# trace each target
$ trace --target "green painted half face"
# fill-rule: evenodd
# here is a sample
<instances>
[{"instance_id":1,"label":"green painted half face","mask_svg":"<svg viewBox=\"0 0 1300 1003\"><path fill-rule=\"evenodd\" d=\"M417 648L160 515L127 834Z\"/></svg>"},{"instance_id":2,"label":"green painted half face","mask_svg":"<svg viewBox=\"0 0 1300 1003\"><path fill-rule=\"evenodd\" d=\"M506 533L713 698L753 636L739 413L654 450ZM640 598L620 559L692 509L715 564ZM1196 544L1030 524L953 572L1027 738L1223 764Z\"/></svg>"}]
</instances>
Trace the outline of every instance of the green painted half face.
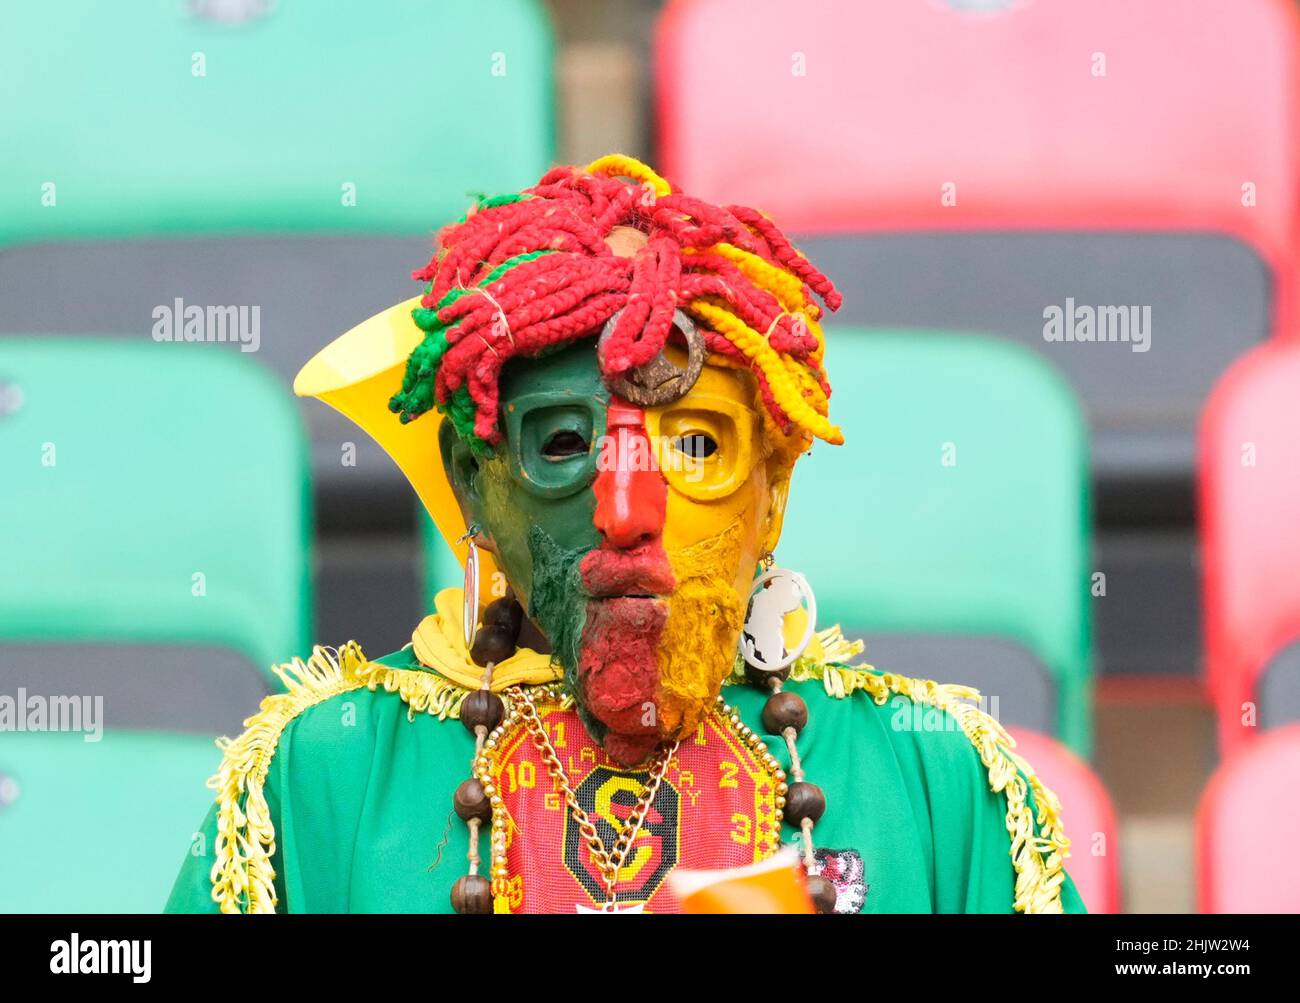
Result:
<instances>
[{"instance_id":1,"label":"green painted half face","mask_svg":"<svg viewBox=\"0 0 1300 1003\"><path fill-rule=\"evenodd\" d=\"M446 421L442 423L440 444L444 464L468 522L479 525L522 605L533 614L534 552L540 542L546 546L549 564L561 553L575 560L600 542L593 522L595 502L592 486L596 472L599 440L604 433L609 394L598 371L595 340L585 340L541 359L522 359L507 363L499 382L504 438L488 458L475 457ZM560 569L537 569L551 573Z\"/></svg>"}]
</instances>

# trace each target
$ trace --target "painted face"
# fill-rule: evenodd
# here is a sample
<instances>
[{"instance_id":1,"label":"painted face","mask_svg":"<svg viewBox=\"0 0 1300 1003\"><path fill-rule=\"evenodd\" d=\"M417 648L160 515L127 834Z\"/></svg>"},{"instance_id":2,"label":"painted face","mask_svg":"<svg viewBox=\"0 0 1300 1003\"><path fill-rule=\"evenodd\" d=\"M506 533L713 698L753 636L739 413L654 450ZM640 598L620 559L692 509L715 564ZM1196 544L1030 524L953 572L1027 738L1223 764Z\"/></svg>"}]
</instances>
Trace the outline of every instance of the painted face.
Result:
<instances>
[{"instance_id":1,"label":"painted face","mask_svg":"<svg viewBox=\"0 0 1300 1003\"><path fill-rule=\"evenodd\" d=\"M776 544L791 461L770 451L756 404L753 376L736 369L707 365L690 393L671 404L644 410L610 394L599 375L594 339L542 358L510 363L500 381L504 436L490 457L475 457L445 421L442 433L443 459L467 520L481 527L482 539L564 667L588 727L615 761L630 765L644 761L660 741L682 737L695 728L732 668L750 584L760 556ZM669 359L681 365L681 354L669 348Z\"/></svg>"}]
</instances>

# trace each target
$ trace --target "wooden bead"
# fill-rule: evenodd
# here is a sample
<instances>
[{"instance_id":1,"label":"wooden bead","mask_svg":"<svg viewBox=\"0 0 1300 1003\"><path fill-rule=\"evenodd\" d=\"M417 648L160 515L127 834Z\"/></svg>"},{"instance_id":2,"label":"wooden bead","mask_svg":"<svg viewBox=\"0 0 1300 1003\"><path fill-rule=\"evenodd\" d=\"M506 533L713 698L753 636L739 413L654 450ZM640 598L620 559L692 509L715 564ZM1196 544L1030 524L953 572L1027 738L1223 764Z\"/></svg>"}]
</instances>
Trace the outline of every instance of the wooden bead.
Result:
<instances>
[{"instance_id":1,"label":"wooden bead","mask_svg":"<svg viewBox=\"0 0 1300 1003\"><path fill-rule=\"evenodd\" d=\"M488 879L480 875L465 875L458 879L453 886L451 893L451 900L454 910L459 914L491 914L493 906L491 885Z\"/></svg>"},{"instance_id":2,"label":"wooden bead","mask_svg":"<svg viewBox=\"0 0 1300 1003\"><path fill-rule=\"evenodd\" d=\"M483 666L503 662L516 652L515 636L502 627L485 625L477 632L471 651L471 657L476 664Z\"/></svg>"},{"instance_id":3,"label":"wooden bead","mask_svg":"<svg viewBox=\"0 0 1300 1003\"><path fill-rule=\"evenodd\" d=\"M837 899L837 891L833 883L822 875L807 876L806 883L806 889L816 909L819 914L830 914L834 912Z\"/></svg>"},{"instance_id":4,"label":"wooden bead","mask_svg":"<svg viewBox=\"0 0 1300 1003\"><path fill-rule=\"evenodd\" d=\"M482 618L483 626L488 627L499 627L505 630L516 642L522 627L523 617L523 609L517 600L509 596L491 602L485 607Z\"/></svg>"},{"instance_id":5,"label":"wooden bead","mask_svg":"<svg viewBox=\"0 0 1300 1003\"><path fill-rule=\"evenodd\" d=\"M796 828L800 827L805 818L809 818L815 823L821 819L826 807L826 801L824 793L817 785L806 782L797 782L790 785L785 797L786 802L784 810L785 819Z\"/></svg>"},{"instance_id":6,"label":"wooden bead","mask_svg":"<svg viewBox=\"0 0 1300 1003\"><path fill-rule=\"evenodd\" d=\"M454 793L453 804L455 812L462 820L467 822L476 818L485 823L491 820L492 812L488 797L482 785L478 779L471 778L460 784Z\"/></svg>"},{"instance_id":7,"label":"wooden bead","mask_svg":"<svg viewBox=\"0 0 1300 1003\"><path fill-rule=\"evenodd\" d=\"M461 705L460 712L460 721L470 734L474 734L478 726L482 725L490 731L498 726L503 719L505 710L503 700L497 695L485 690L477 690L467 695Z\"/></svg>"},{"instance_id":8,"label":"wooden bead","mask_svg":"<svg viewBox=\"0 0 1300 1003\"><path fill-rule=\"evenodd\" d=\"M808 723L809 712L805 701L796 694L784 691L772 695L766 702L762 712L762 722L765 729L772 734L783 734L786 727L792 727L798 735Z\"/></svg>"},{"instance_id":9,"label":"wooden bead","mask_svg":"<svg viewBox=\"0 0 1300 1003\"><path fill-rule=\"evenodd\" d=\"M773 671L762 670L755 667L746 661L744 665L745 677L750 684L757 686L767 692L770 687L770 678L777 677L783 681L787 679L791 673L792 665Z\"/></svg>"}]
</instances>

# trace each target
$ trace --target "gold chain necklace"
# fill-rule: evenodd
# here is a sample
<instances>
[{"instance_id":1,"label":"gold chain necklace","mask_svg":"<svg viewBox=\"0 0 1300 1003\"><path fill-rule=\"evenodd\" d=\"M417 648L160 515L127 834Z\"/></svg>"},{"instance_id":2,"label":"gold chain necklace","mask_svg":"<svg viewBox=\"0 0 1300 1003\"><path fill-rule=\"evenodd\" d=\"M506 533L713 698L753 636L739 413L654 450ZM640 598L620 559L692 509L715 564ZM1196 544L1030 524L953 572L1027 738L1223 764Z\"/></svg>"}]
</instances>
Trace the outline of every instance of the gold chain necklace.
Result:
<instances>
[{"instance_id":1,"label":"gold chain necklace","mask_svg":"<svg viewBox=\"0 0 1300 1003\"><path fill-rule=\"evenodd\" d=\"M469 874L459 879L452 890L452 903L457 912L511 912L506 885L510 877L507 856L510 821L503 795L498 789L492 768L510 731L522 723L544 759L553 782L563 790L565 801L601 873L607 896L601 910L615 912L617 879L680 742L662 747L651 764L651 779L618 837L612 854L606 850L593 823L581 806L536 710L537 700L557 703L561 709L572 706L573 698L559 683L528 688L512 685L499 696L486 689L470 694L461 710L461 721L477 735L471 778L457 790L456 810L470 827ZM797 696L783 692L779 676L766 683L772 694L764 708L765 728L781 733L790 756L793 785L759 733L742 722L739 710L718 696L716 711L723 724L744 744L775 783L775 826L785 820L800 829L809 892L819 912L833 912L837 901L836 886L816 872L811 830L826 806L821 789L805 781L794 739L807 721L807 708ZM491 881L479 875L478 835L481 825L490 825ZM468 719L466 709L475 697L482 703ZM497 712L488 714L493 701Z\"/></svg>"},{"instance_id":2,"label":"gold chain necklace","mask_svg":"<svg viewBox=\"0 0 1300 1003\"><path fill-rule=\"evenodd\" d=\"M677 741L661 747L652 762L649 781L618 835L611 852L606 850L595 825L581 806L538 715L531 694L521 690L518 695L519 712L525 726L544 761L551 779L560 787L566 802L600 872L607 893L603 911L612 912L616 910L618 876L635 841L664 778L667 768L679 745Z\"/></svg>"}]
</instances>

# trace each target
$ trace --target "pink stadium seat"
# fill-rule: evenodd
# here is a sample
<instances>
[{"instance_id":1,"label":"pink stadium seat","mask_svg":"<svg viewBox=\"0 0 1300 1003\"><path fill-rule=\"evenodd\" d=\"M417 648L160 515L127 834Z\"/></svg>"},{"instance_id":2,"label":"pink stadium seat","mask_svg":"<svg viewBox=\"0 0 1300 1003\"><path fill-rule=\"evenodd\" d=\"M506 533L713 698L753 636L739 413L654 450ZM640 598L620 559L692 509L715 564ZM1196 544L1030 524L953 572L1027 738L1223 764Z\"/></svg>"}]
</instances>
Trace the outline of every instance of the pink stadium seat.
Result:
<instances>
[{"instance_id":1,"label":"pink stadium seat","mask_svg":"<svg viewBox=\"0 0 1300 1003\"><path fill-rule=\"evenodd\" d=\"M999 334L1038 350L1074 384L1090 415L1099 512L1112 525L1191 508L1196 419L1214 382L1238 356L1274 335L1300 338L1297 280L1300 270L1300 19L1291 0L1239 0L1190 6L1182 0L978 0L909 0L858 4L826 0L692 0L672 4L662 18L655 56L660 160L669 178L704 198L724 197L771 213L846 294L836 322L869 327L920 327ZM1060 318L1081 316L1084 340L1132 344L1079 344ZM1101 334L1086 317L1092 308L1113 318ZM1057 329L1048 330L1049 306L1057 310Z\"/></svg>"},{"instance_id":2,"label":"pink stadium seat","mask_svg":"<svg viewBox=\"0 0 1300 1003\"><path fill-rule=\"evenodd\" d=\"M1295 656L1300 638L1300 346L1278 343L1261 347L1238 362L1217 385L1203 418L1200 439L1199 476L1208 680L1219 723L1220 746L1227 755L1264 728L1300 719L1300 661Z\"/></svg>"},{"instance_id":3,"label":"pink stadium seat","mask_svg":"<svg viewBox=\"0 0 1300 1003\"><path fill-rule=\"evenodd\" d=\"M1266 734L1231 757L1215 772L1200 802L1197 820L1198 890L1201 913L1300 913L1300 860L1293 850L1300 841L1300 806L1294 794L1300 787L1300 725L1291 725Z\"/></svg>"},{"instance_id":4,"label":"pink stadium seat","mask_svg":"<svg viewBox=\"0 0 1300 1003\"><path fill-rule=\"evenodd\" d=\"M1278 279L1278 329L1292 330L1297 244L1297 20L1290 0L1250 0L1197 6L1194 15L1182 0L1090 0L972 5L950 0L907 0L886 4L855 4L824 0L691 0L672 4L661 21L656 57L660 160L669 177L703 198L726 197L768 211L787 229L807 233L1023 228L1209 231L1233 235L1260 252ZM957 205L944 205L940 187L949 180L957 185ZM1255 206L1242 204L1245 184L1254 185Z\"/></svg>"},{"instance_id":5,"label":"pink stadium seat","mask_svg":"<svg viewBox=\"0 0 1300 1003\"><path fill-rule=\"evenodd\" d=\"M1191 522L1196 490L1197 425L1212 389L1238 358L1271 339L1300 340L1300 20L1293 0L1189 4L1182 0L893 0L887 4L824 0L678 0L662 16L655 55L659 160L668 178L704 198L724 197L771 213L845 293L830 329L936 329L997 335L1034 349L1080 394L1088 419L1098 547L1114 595L1142 596L1144 601L1096 603L1094 614L1109 673L1192 673L1199 661L1199 582ZM1048 316L1076 315L1080 306L1146 320L1141 344L1091 344L1056 338ZM1153 525L1163 533L1159 547L1148 545Z\"/></svg>"},{"instance_id":6,"label":"pink stadium seat","mask_svg":"<svg viewBox=\"0 0 1300 1003\"><path fill-rule=\"evenodd\" d=\"M1017 744L1016 752L1031 764L1045 785L1055 792L1062 804L1062 817L1066 833L1072 844L1067 869L1090 913L1114 913L1120 910L1119 862L1115 813L1108 793L1100 780L1082 759L1056 740L1035 732L1014 728L1010 730Z\"/></svg>"}]
</instances>

